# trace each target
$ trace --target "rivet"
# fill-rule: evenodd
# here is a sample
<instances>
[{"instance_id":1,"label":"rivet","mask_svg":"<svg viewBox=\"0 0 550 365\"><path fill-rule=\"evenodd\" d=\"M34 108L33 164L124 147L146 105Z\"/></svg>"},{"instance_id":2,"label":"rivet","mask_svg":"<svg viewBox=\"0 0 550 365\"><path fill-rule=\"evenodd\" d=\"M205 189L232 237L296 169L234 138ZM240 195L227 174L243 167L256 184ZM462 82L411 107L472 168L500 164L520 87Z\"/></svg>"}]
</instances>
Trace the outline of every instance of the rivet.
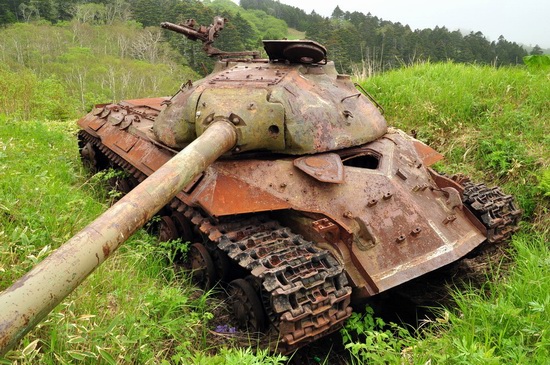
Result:
<instances>
[{"instance_id":1,"label":"rivet","mask_svg":"<svg viewBox=\"0 0 550 365\"><path fill-rule=\"evenodd\" d=\"M405 235L400 235L400 236L396 238L396 243L401 243L406 239Z\"/></svg>"},{"instance_id":2,"label":"rivet","mask_svg":"<svg viewBox=\"0 0 550 365\"><path fill-rule=\"evenodd\" d=\"M411 233L411 235L415 236L419 234L421 232L421 228L419 227L417 227L413 229Z\"/></svg>"},{"instance_id":3,"label":"rivet","mask_svg":"<svg viewBox=\"0 0 550 365\"><path fill-rule=\"evenodd\" d=\"M372 199L368 201L367 206L370 207L371 207L377 204L377 200L376 199Z\"/></svg>"},{"instance_id":4,"label":"rivet","mask_svg":"<svg viewBox=\"0 0 550 365\"><path fill-rule=\"evenodd\" d=\"M347 211L342 215L346 218L353 218L353 215L351 211Z\"/></svg>"},{"instance_id":5,"label":"rivet","mask_svg":"<svg viewBox=\"0 0 550 365\"><path fill-rule=\"evenodd\" d=\"M456 215L449 215L451 216L447 216L443 221L443 224L447 224L454 221L455 219L456 221Z\"/></svg>"},{"instance_id":6,"label":"rivet","mask_svg":"<svg viewBox=\"0 0 550 365\"><path fill-rule=\"evenodd\" d=\"M383 199L386 200L390 199L393 195L391 192L387 192L383 195Z\"/></svg>"}]
</instances>

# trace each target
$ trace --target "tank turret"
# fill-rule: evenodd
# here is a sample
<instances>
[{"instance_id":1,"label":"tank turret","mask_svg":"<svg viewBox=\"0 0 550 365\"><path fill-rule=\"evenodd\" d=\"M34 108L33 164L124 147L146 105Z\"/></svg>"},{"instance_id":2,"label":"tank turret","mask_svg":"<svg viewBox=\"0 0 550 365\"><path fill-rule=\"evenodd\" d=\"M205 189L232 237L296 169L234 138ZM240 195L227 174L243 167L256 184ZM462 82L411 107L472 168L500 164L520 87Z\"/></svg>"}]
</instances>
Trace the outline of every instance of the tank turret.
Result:
<instances>
[{"instance_id":1,"label":"tank turret","mask_svg":"<svg viewBox=\"0 0 550 365\"><path fill-rule=\"evenodd\" d=\"M270 343L285 354L339 329L352 312L352 305L464 257L477 246L504 242L517 228L521 213L510 196L460 176L450 177L439 174L429 167L443 157L436 151L401 131L388 127L377 103L363 90L358 90L349 76L338 74L323 45L307 40L263 41L267 58L261 58L258 52L223 52L212 45L227 21L217 16L210 26L197 26L192 19L182 24L162 23L162 27L203 42L205 53L218 59L213 72L202 80L185 82L172 97L149 98L98 105L78 122L80 150L84 163L96 171L109 168L124 170L126 177L119 182L127 195L0 295L0 354L4 354L131 235L159 212L161 240L179 239L190 244L189 265L197 282L207 288L220 284L226 288L239 328L276 333L277 342Z\"/></svg>"},{"instance_id":2,"label":"tank turret","mask_svg":"<svg viewBox=\"0 0 550 365\"><path fill-rule=\"evenodd\" d=\"M387 130L386 122L376 107L360 92L356 89L348 76L338 74L333 63L327 61L325 47L313 41L263 41L269 59L259 59L256 53L212 51L210 42L223 27L224 20L218 17L212 26L195 30L193 21L188 21L187 25L161 24L165 28L179 32L192 39L201 39L205 44L205 51L212 56L222 57L212 74L197 82L184 84L179 92L167 102L166 108L161 111L153 127L154 134L162 143L174 148L181 148L195 139L197 134L219 119L227 119L234 123L242 139L233 152L239 153L256 150L264 150L276 153L293 154L311 154L351 147L367 143L383 136ZM235 58L250 55L249 59Z\"/></svg>"}]
</instances>

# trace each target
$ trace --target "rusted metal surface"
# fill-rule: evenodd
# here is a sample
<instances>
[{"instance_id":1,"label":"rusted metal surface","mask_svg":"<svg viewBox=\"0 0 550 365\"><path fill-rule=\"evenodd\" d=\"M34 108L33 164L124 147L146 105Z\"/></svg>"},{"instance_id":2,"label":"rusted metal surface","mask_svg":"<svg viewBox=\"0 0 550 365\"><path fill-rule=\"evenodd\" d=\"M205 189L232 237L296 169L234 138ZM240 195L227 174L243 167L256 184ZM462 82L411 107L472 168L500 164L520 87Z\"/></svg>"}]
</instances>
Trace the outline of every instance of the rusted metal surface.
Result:
<instances>
[{"instance_id":1,"label":"rusted metal surface","mask_svg":"<svg viewBox=\"0 0 550 365\"><path fill-rule=\"evenodd\" d=\"M190 219L231 258L248 270L261 287L258 292L261 297L265 314L278 330L278 340L269 344L274 350L284 353L289 353L302 346L341 328L342 324L351 315L350 298L352 289L348 286L343 266L327 251L316 247L315 242L309 242L278 223L264 216L257 216L253 218L237 220L224 224L213 224L196 210L181 204L186 216ZM257 304L248 303L251 308L259 315ZM256 326L261 328L261 323L256 321Z\"/></svg>"},{"instance_id":2,"label":"rusted metal surface","mask_svg":"<svg viewBox=\"0 0 550 365\"><path fill-rule=\"evenodd\" d=\"M205 171L199 183L177 197L190 206L197 206L213 216L220 217L257 212L279 211L285 221L292 221L303 214L316 214L326 217L321 225L319 219L312 219L307 223L312 229L297 228L306 237L320 239L329 243L333 252L348 265L348 273L358 293L369 296L398 285L458 259L477 246L486 239L486 229L472 213L462 207L460 198L463 190L460 185L426 168L441 156L424 144L395 130L377 140L359 147L341 150L337 153L323 154L275 160L239 160L217 161ZM149 175L153 170L144 165L144 153L127 152L108 138L113 132L110 125L95 132L125 160ZM170 151L148 148L147 158L160 164L170 158Z\"/></svg>"},{"instance_id":3,"label":"rusted metal surface","mask_svg":"<svg viewBox=\"0 0 550 365\"><path fill-rule=\"evenodd\" d=\"M329 251L314 247L314 242L306 241L266 216L258 215L250 219L236 217L228 223L216 223L210 218L183 202L187 198L181 193L168 205L173 217L178 221L190 222L202 232L202 237L208 237L213 245L218 245L219 249L207 250L202 244L196 243L191 246L190 260L196 282L207 289L214 283L224 278L223 268L226 264L218 265L219 259L227 255L238 264L251 271L247 279L254 279L255 286L264 288L256 293L262 300L262 309L269 318L275 333L268 333L266 345L279 352L288 353L314 340L339 329L351 313L350 303L351 289L347 284L343 265L339 263ZM100 148L113 162L128 171L133 166L121 157L104 148ZM242 320L260 327L257 317L259 316L257 304L248 303L255 314ZM142 180L145 174L138 171L135 177ZM181 234L190 235L184 227ZM218 181L219 185L225 185L226 181ZM101 144L98 138L95 143ZM254 301L253 296L247 299ZM194 238L187 236L190 241Z\"/></svg>"},{"instance_id":4,"label":"rusted metal surface","mask_svg":"<svg viewBox=\"0 0 550 365\"><path fill-rule=\"evenodd\" d=\"M98 266L138 229L142 226L161 208L165 205L187 184L217 158L236 144L236 134L232 125L227 122L220 122L211 126L206 132L187 148L175 156L146 180L39 264L0 295L0 354L4 354L9 349L29 330L36 324L71 292Z\"/></svg>"},{"instance_id":5,"label":"rusted metal surface","mask_svg":"<svg viewBox=\"0 0 550 365\"><path fill-rule=\"evenodd\" d=\"M337 183L337 184L344 183L344 166L339 155L332 153L325 153L312 156L308 156L295 159L293 162L295 167L296 167L312 177L322 182Z\"/></svg>"},{"instance_id":6,"label":"rusted metal surface","mask_svg":"<svg viewBox=\"0 0 550 365\"><path fill-rule=\"evenodd\" d=\"M320 214L328 219L327 227L315 226L322 239L330 243L343 262L354 267L353 284L368 295L383 291L458 259L485 240L483 225L461 207L460 197L462 191L459 185L438 175L431 175L426 166L434 154L430 148L397 131L393 131L375 141L357 148L342 150L337 154L324 154L276 160L238 160L218 161L206 170L199 183L185 193L179 193L179 198L188 205L200 207L215 217L229 216L254 212L282 211L286 219L306 213ZM107 125L95 132L124 159L148 175L152 171L143 160L151 160L161 164L170 158L169 152L151 148L145 153L126 152L116 143L110 140L113 126ZM314 225L314 219L307 224Z\"/></svg>"},{"instance_id":7,"label":"rusted metal surface","mask_svg":"<svg viewBox=\"0 0 550 365\"><path fill-rule=\"evenodd\" d=\"M510 238L519 228L519 222L521 218L522 211L516 207L513 197L505 194L497 187L489 188L482 183L475 184L469 181L463 181L464 192L463 193L464 202L469 208L475 216L481 220L487 229L486 235L488 243L500 243Z\"/></svg>"},{"instance_id":8,"label":"rusted metal surface","mask_svg":"<svg viewBox=\"0 0 550 365\"><path fill-rule=\"evenodd\" d=\"M430 166L444 158L441 154L433 149L422 142L417 140L413 140L414 146L420 158L426 167Z\"/></svg>"},{"instance_id":9,"label":"rusted metal surface","mask_svg":"<svg viewBox=\"0 0 550 365\"><path fill-rule=\"evenodd\" d=\"M219 161L208 168L198 187L184 200L191 205L201 207L208 213L218 217L246 213L252 211L261 211L261 205L256 201L273 202L273 207L263 205L265 211L287 209L282 214L288 219L293 216L308 213L320 214L330 219L323 224L313 221L314 227L330 243L337 246L339 240L345 240L338 250L343 246L349 251L350 260L346 264L355 266L372 280L360 279L356 286L368 286L371 292L383 291L458 259L485 240L484 232L464 211L460 198L461 192L450 186L438 186L425 167L412 142L400 133L394 133L362 147L343 151L342 156L348 165L354 164L353 156L364 157L366 151L372 151L371 156L379 156L376 168L349 166L344 166L345 183L335 184L320 181L314 173L307 175L297 169L292 158L273 161L254 160L236 161ZM231 200L222 198L233 195L239 196L234 205ZM314 159L319 154L304 159Z\"/></svg>"}]
</instances>

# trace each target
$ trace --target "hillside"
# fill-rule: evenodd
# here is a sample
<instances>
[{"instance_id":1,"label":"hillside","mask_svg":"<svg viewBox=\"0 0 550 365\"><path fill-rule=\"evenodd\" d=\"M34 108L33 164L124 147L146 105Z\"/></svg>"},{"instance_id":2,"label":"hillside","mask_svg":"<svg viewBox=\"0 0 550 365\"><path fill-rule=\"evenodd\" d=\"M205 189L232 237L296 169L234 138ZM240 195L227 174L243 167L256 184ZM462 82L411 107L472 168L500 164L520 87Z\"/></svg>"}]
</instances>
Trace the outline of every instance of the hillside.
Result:
<instances>
[{"instance_id":1,"label":"hillside","mask_svg":"<svg viewBox=\"0 0 550 365\"><path fill-rule=\"evenodd\" d=\"M164 21L179 23L190 17L196 18L201 24L210 24L215 15L221 14L231 19L216 42L216 46L227 51L259 50L262 38L281 39L287 36L287 26L285 22L257 10L245 11L230 1L218 1L208 7L199 1L182 2L169 1L159 4L150 1L136 0L128 3L120 1L96 3L71 2L64 7L67 12L61 11L61 5L52 0L52 14L37 8L25 18L16 10L19 18L9 17L12 21L0 22L0 113L25 119L41 116L50 119L62 119L73 118L91 109L94 104L155 95L171 95L182 83L198 78L213 67L214 61L206 56L202 50L202 43L189 41L179 34L163 30L158 26ZM13 8L11 3L1 11Z\"/></svg>"},{"instance_id":2,"label":"hillside","mask_svg":"<svg viewBox=\"0 0 550 365\"><path fill-rule=\"evenodd\" d=\"M287 36L288 27L303 32L304 36L328 46L330 59L335 60L340 73L351 73L366 63L375 73L420 61L448 61L502 65L521 64L522 58L528 54L524 47L501 36L498 40L491 42L478 30L465 35L440 26L430 29L412 29L409 25L388 21L371 14L356 12L344 12L337 7L329 19L315 13L307 14L301 9L283 4L274 0L240 0L241 7L230 0L183 1L169 0L158 2L151 0L98 0L91 2L80 0L61 1L57 0L42 1L30 0L0 0L0 27L18 23L33 23L62 25L75 21L97 26L131 22L146 27L157 27L163 21L178 23L194 17L200 24L210 24L214 15L220 15L231 20L222 35L216 42L220 49L235 51L261 49L261 39L279 39ZM144 38L141 47L148 47L144 42L168 41L185 59L187 64L198 73L212 65L200 52L200 45L181 41L181 36L173 34L153 34L154 38ZM528 50L532 54L539 54L544 51L537 46Z\"/></svg>"}]
</instances>

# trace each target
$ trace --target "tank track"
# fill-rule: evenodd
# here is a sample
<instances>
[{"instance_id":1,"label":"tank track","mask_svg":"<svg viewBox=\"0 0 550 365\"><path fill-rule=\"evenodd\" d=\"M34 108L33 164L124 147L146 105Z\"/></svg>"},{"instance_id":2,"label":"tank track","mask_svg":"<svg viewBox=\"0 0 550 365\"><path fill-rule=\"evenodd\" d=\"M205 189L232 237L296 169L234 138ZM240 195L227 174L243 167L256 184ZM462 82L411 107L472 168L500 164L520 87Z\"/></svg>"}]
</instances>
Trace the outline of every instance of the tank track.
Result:
<instances>
[{"instance_id":1,"label":"tank track","mask_svg":"<svg viewBox=\"0 0 550 365\"><path fill-rule=\"evenodd\" d=\"M484 225L487 229L487 243L497 244L505 241L509 239L513 233L519 229L519 222L521 218L522 211L516 207L513 197L502 192L499 187L490 188L481 183L475 183L463 178L460 182L464 189L462 200L470 209L474 214Z\"/></svg>"},{"instance_id":2,"label":"tank track","mask_svg":"<svg viewBox=\"0 0 550 365\"><path fill-rule=\"evenodd\" d=\"M317 339L325 336L341 328L344 322L352 313L350 305L351 288L348 284L343 267L328 251L316 247L314 243L303 238L264 214L245 218L234 217L228 222L217 222L179 200L175 197L169 206L172 211L181 213L212 242L231 259L250 273L252 280L260 284L258 288L267 316L278 332L278 342L269 344L274 351L287 354ZM139 181L143 181L147 176L106 147L101 141L84 131L79 131L79 139L85 143L91 143L115 165L122 169Z\"/></svg>"}]
</instances>

